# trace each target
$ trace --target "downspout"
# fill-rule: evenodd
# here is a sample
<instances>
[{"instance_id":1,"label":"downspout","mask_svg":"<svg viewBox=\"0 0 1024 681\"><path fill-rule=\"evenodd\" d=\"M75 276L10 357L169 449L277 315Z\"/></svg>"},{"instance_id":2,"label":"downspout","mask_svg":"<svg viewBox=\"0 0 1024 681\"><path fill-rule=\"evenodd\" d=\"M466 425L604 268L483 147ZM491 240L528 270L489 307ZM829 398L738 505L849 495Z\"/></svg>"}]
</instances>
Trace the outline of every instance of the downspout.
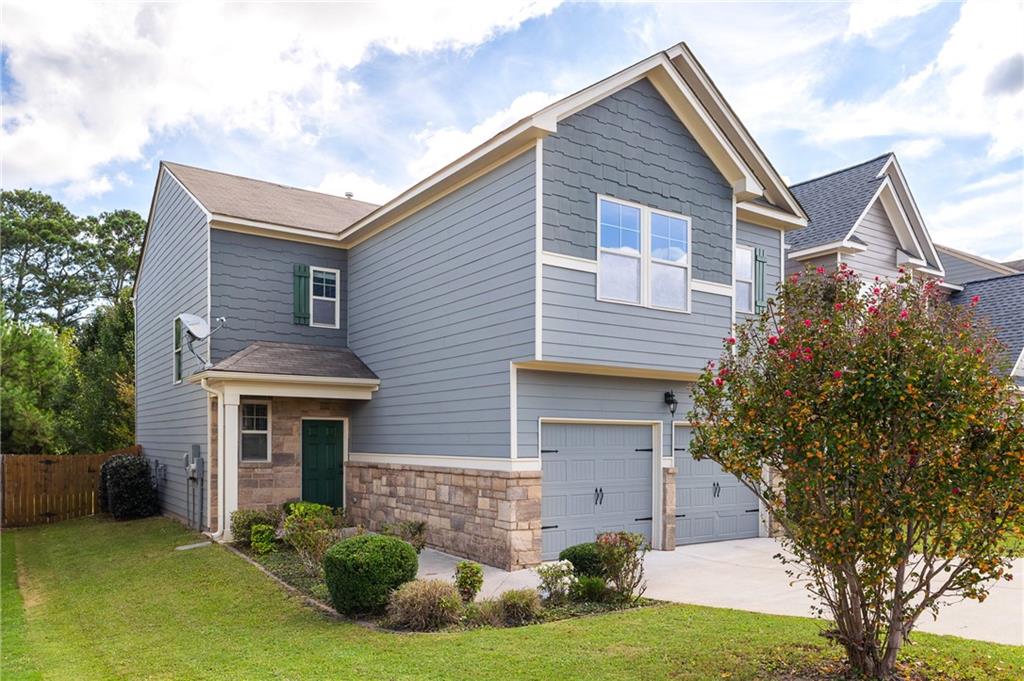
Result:
<instances>
[{"instance_id":1,"label":"downspout","mask_svg":"<svg viewBox=\"0 0 1024 681\"><path fill-rule=\"evenodd\" d=\"M225 528L224 519L224 487L225 481L223 456L224 446L224 405L223 392L208 387L208 378L202 378L200 384L201 388L208 393L214 395L217 400L217 413L218 417L217 430L217 453L218 491L217 506L218 510L217 517L217 531L205 533L214 541L220 541L224 533ZM209 465L207 473L209 476Z\"/></svg>"}]
</instances>

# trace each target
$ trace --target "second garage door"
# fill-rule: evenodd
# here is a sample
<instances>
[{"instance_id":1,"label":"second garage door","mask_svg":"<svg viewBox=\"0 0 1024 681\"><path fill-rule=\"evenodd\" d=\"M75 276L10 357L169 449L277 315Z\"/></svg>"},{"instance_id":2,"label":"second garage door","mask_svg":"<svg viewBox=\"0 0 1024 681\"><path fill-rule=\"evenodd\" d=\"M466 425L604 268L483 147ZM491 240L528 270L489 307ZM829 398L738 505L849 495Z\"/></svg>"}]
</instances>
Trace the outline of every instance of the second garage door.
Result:
<instances>
[{"instance_id":1,"label":"second garage door","mask_svg":"<svg viewBox=\"0 0 1024 681\"><path fill-rule=\"evenodd\" d=\"M757 497L734 476L724 471L714 462L707 459L695 461L690 454L689 445L692 435L690 427L677 426L674 439L676 470L676 545L758 537L759 509Z\"/></svg>"},{"instance_id":2,"label":"second garage door","mask_svg":"<svg viewBox=\"0 0 1024 681\"><path fill-rule=\"evenodd\" d=\"M555 559L560 551L570 545L593 541L600 532L623 530L642 533L650 542L652 530L652 428L648 426L593 424L544 423L541 427L543 560Z\"/></svg>"}]
</instances>

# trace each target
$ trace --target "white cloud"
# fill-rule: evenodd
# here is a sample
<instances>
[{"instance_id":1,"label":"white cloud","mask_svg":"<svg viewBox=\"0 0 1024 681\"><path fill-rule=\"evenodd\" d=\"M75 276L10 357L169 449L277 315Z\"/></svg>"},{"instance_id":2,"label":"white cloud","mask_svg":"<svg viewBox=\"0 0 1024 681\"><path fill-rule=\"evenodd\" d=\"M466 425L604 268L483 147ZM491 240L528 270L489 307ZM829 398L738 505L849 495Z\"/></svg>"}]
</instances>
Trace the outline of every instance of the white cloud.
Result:
<instances>
[{"instance_id":1,"label":"white cloud","mask_svg":"<svg viewBox=\"0 0 1024 681\"><path fill-rule=\"evenodd\" d=\"M112 190L113 185L108 176L104 175L97 177L84 179L71 182L66 188L65 192L69 198L76 201L88 198L97 197Z\"/></svg>"},{"instance_id":2,"label":"white cloud","mask_svg":"<svg viewBox=\"0 0 1024 681\"><path fill-rule=\"evenodd\" d=\"M528 92L515 98L508 107L495 113L467 130L450 127L435 129L427 129L415 135L415 139L421 146L423 154L407 163L407 170L412 177L421 178L438 170L468 151L517 121L538 111L548 104L558 99L561 95L555 95L543 92Z\"/></svg>"},{"instance_id":3,"label":"white cloud","mask_svg":"<svg viewBox=\"0 0 1024 681\"><path fill-rule=\"evenodd\" d=\"M341 74L362 62L374 48L403 53L472 48L532 17L549 13L555 4L548 0L518 3L477 3L459 2L391 4L112 4L70 3L56 7L48 3L6 3L5 8L5 46L10 74L17 84L6 103L2 149L6 182L19 185L47 185L98 182L99 169L109 162L141 160L147 143L157 134L193 126L223 133L244 131L275 145L313 145L325 129L341 125L360 88Z\"/></svg>"},{"instance_id":4,"label":"white cloud","mask_svg":"<svg viewBox=\"0 0 1024 681\"><path fill-rule=\"evenodd\" d=\"M936 242L998 260L1010 259L1024 248L1024 175L1018 172L1016 184L966 198L960 197L939 203L926 217L930 232Z\"/></svg>"},{"instance_id":5,"label":"white cloud","mask_svg":"<svg viewBox=\"0 0 1024 681\"><path fill-rule=\"evenodd\" d=\"M932 155L943 146L942 140L934 137L926 138L910 139L898 142L894 146L894 150L898 158L905 160L917 160L926 158Z\"/></svg>"},{"instance_id":6,"label":"white cloud","mask_svg":"<svg viewBox=\"0 0 1024 681\"><path fill-rule=\"evenodd\" d=\"M310 188L316 191L339 196L343 196L348 192L353 193L353 198L372 203L382 204L399 193L394 188L378 182L375 180L350 171L343 172L333 171L325 176L318 186Z\"/></svg>"},{"instance_id":7,"label":"white cloud","mask_svg":"<svg viewBox=\"0 0 1024 681\"><path fill-rule=\"evenodd\" d=\"M1003 188L1009 185L1015 185L1019 187L1024 191L1024 173L1019 171L999 173L964 185L958 189L958 193L970 193L978 191L984 191L999 188Z\"/></svg>"},{"instance_id":8,"label":"white cloud","mask_svg":"<svg viewBox=\"0 0 1024 681\"><path fill-rule=\"evenodd\" d=\"M912 17L938 4L938 0L860 0L850 5L849 20L846 36L850 37L861 36L870 38L881 29L901 19Z\"/></svg>"}]
</instances>

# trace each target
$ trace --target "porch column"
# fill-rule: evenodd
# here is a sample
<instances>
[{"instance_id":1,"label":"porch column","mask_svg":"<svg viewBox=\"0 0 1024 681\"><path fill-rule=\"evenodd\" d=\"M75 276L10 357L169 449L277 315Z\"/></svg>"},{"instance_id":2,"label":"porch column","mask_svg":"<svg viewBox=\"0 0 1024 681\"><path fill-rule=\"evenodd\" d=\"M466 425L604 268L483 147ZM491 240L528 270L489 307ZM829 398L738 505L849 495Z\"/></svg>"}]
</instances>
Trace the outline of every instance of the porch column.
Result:
<instances>
[{"instance_id":1,"label":"porch column","mask_svg":"<svg viewBox=\"0 0 1024 681\"><path fill-rule=\"evenodd\" d=\"M230 526L231 515L238 507L238 479L239 457L239 411L240 397L238 393L230 390L225 390L224 397L223 422L223 459L220 463L221 473L224 477L224 491L223 516L221 521L224 528L223 541L232 541Z\"/></svg>"}]
</instances>

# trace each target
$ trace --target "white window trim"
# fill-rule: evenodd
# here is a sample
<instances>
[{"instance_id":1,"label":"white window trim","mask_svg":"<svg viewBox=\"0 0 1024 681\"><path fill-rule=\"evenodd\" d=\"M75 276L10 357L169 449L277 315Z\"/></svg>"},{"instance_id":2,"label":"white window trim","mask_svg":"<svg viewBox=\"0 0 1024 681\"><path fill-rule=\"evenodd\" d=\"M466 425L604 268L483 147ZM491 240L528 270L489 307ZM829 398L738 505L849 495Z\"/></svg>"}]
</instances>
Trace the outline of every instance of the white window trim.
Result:
<instances>
[{"instance_id":1,"label":"white window trim","mask_svg":"<svg viewBox=\"0 0 1024 681\"><path fill-rule=\"evenodd\" d=\"M737 245L735 251L746 251L750 253L751 270L749 279L741 278L739 274L738 269L734 272L734 294L736 302L736 312L746 314L754 314L755 290L754 284L755 276L755 253L753 248L745 245ZM741 299L738 294L738 289L735 284L741 282L750 283L750 292L748 309L741 309ZM739 259L734 256L734 269Z\"/></svg>"},{"instance_id":2,"label":"white window trim","mask_svg":"<svg viewBox=\"0 0 1024 681\"><path fill-rule=\"evenodd\" d=\"M638 203L600 194L596 194L597 236L597 300L604 302L642 307L681 314L690 314L692 307L691 293L692 289L692 221L689 216L653 208ZM634 302L602 297L601 289L600 257L603 250L601 246L601 204L603 200L635 208L640 210L640 302ZM683 265L653 258L651 246L651 214L656 214L685 221L687 228L687 264ZM686 309L681 309L656 305L652 303L651 281L652 263L675 267L686 270Z\"/></svg>"},{"instance_id":3,"label":"white window trim","mask_svg":"<svg viewBox=\"0 0 1024 681\"><path fill-rule=\"evenodd\" d=\"M326 267L310 266L309 285L309 312L310 326L318 328L331 328L336 329L340 328L340 303L341 281L340 270ZM316 272L332 273L335 277L334 318L334 324L323 324L314 322L314 300L331 300L331 298L313 295L313 285L314 277Z\"/></svg>"},{"instance_id":4,"label":"white window trim","mask_svg":"<svg viewBox=\"0 0 1024 681\"><path fill-rule=\"evenodd\" d=\"M242 399L238 408L239 412L238 423L238 460L240 464L265 463L272 461L272 400ZM266 431L244 429L244 407L250 404L254 404L265 405L267 409L267 427ZM265 434L267 442L266 453L266 459L247 459L243 458L243 435L248 434Z\"/></svg>"},{"instance_id":5,"label":"white window trim","mask_svg":"<svg viewBox=\"0 0 1024 681\"><path fill-rule=\"evenodd\" d=\"M181 325L179 320L176 316L172 323L172 383L176 385L181 383L183 379L184 369L184 357L183 350L184 342L181 338L182 334L180 332ZM180 365L181 369L179 374L179 356L181 360Z\"/></svg>"}]
</instances>

